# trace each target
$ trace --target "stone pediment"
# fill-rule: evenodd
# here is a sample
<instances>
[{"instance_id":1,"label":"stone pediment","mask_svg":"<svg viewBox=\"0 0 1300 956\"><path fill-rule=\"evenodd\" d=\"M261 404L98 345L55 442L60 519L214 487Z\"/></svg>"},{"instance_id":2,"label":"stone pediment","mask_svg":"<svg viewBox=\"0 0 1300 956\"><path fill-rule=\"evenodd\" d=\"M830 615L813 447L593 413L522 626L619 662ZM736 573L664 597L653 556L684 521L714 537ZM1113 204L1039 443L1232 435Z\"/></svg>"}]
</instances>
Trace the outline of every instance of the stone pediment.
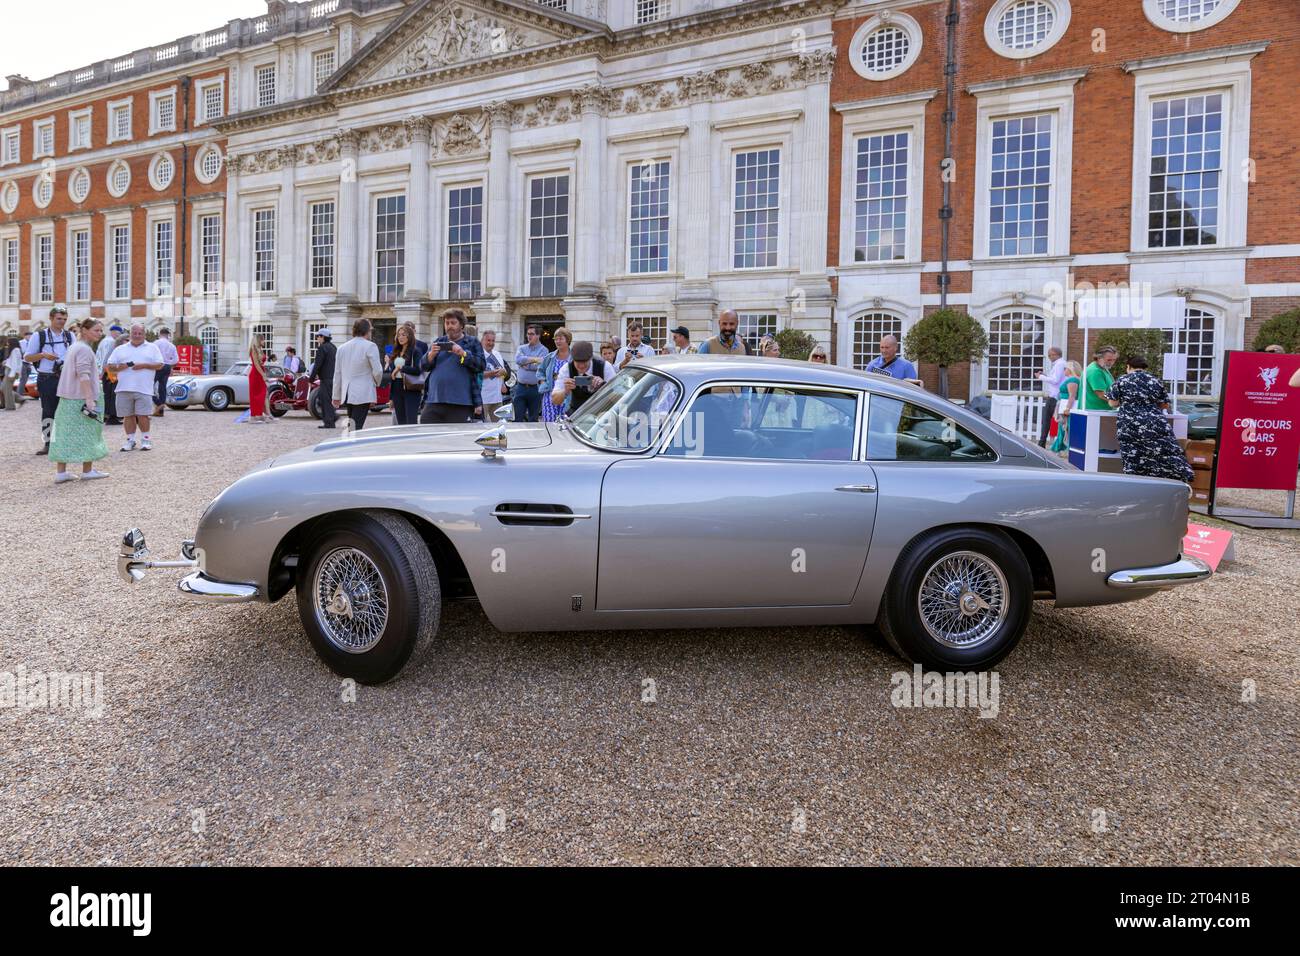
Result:
<instances>
[{"instance_id":1,"label":"stone pediment","mask_svg":"<svg viewBox=\"0 0 1300 956\"><path fill-rule=\"evenodd\" d=\"M494 0L429 0L417 5L361 50L329 85L334 90L369 85L486 61L593 35L601 28L570 15L556 14L535 3Z\"/></svg>"}]
</instances>

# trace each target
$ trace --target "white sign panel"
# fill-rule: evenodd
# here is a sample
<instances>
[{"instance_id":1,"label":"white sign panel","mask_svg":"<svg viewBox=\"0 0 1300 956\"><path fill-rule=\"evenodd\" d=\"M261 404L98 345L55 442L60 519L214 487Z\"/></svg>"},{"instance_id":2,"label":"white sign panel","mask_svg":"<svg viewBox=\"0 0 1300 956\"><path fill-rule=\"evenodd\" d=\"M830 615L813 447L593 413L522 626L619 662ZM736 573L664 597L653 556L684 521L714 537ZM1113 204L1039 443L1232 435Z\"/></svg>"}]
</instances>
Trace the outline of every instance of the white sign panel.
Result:
<instances>
[{"instance_id":1,"label":"white sign panel","mask_svg":"<svg viewBox=\"0 0 1300 956\"><path fill-rule=\"evenodd\" d=\"M1139 289L1112 289L1080 296L1077 301L1077 319L1080 329L1182 329L1185 322L1186 299L1176 297L1152 297L1144 295Z\"/></svg>"},{"instance_id":2,"label":"white sign panel","mask_svg":"<svg viewBox=\"0 0 1300 956\"><path fill-rule=\"evenodd\" d=\"M1188 356L1183 353L1176 354L1167 352L1163 357L1163 371L1162 378L1167 381L1184 382L1187 378L1187 364Z\"/></svg>"}]
</instances>

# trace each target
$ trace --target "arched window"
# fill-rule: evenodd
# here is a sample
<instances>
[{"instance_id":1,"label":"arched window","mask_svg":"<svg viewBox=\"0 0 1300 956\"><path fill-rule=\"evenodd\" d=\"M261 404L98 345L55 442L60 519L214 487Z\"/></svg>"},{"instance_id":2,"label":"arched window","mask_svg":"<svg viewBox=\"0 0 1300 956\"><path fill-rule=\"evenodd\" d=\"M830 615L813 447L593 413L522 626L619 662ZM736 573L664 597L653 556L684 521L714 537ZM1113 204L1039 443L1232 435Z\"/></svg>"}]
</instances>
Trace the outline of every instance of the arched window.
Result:
<instances>
[{"instance_id":1,"label":"arched window","mask_svg":"<svg viewBox=\"0 0 1300 956\"><path fill-rule=\"evenodd\" d=\"M861 370L880 354L879 345L881 338L885 335L895 335L900 341L900 355L901 349L903 320L899 316L886 312L874 311L861 314L853 320L851 349L852 367Z\"/></svg>"},{"instance_id":2,"label":"arched window","mask_svg":"<svg viewBox=\"0 0 1300 956\"><path fill-rule=\"evenodd\" d=\"M1203 309L1189 306L1186 310L1186 327L1176 333L1171 330L1165 330L1166 350L1171 353L1177 348L1178 354L1187 354L1187 374L1185 380L1175 383L1177 393L1181 395L1210 396L1214 394L1216 386L1215 359L1215 334L1216 316Z\"/></svg>"},{"instance_id":3,"label":"arched window","mask_svg":"<svg viewBox=\"0 0 1300 956\"><path fill-rule=\"evenodd\" d=\"M1009 311L990 318L988 322L988 355L985 363L987 391L1035 392L1041 387L1034 374L1043 370L1046 353L1046 322L1043 317L1027 311Z\"/></svg>"},{"instance_id":4,"label":"arched window","mask_svg":"<svg viewBox=\"0 0 1300 956\"><path fill-rule=\"evenodd\" d=\"M222 369L218 363L219 331L215 325L206 325L199 330L198 336L202 345L204 369L205 374L219 373Z\"/></svg>"}]
</instances>

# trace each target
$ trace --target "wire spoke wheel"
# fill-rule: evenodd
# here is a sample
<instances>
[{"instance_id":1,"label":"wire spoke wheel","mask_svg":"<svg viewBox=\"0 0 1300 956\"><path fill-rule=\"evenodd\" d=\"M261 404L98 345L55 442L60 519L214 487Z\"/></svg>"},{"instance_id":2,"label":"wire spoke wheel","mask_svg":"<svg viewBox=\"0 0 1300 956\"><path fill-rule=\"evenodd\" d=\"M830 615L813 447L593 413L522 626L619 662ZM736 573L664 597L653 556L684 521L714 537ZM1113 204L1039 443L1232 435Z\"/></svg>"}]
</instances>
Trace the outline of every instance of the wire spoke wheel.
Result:
<instances>
[{"instance_id":1,"label":"wire spoke wheel","mask_svg":"<svg viewBox=\"0 0 1300 956\"><path fill-rule=\"evenodd\" d=\"M916 601L921 620L930 637L952 648L969 649L986 642L996 634L1006 618L1008 610L1008 588L1006 578L997 563L981 553L965 550L946 554L932 564L923 577Z\"/></svg>"},{"instance_id":2,"label":"wire spoke wheel","mask_svg":"<svg viewBox=\"0 0 1300 956\"><path fill-rule=\"evenodd\" d=\"M383 636L389 620L388 593L378 566L362 551L348 546L331 550L321 561L313 581L314 610L318 625L327 639L340 650L352 654L362 654L373 648Z\"/></svg>"}]
</instances>

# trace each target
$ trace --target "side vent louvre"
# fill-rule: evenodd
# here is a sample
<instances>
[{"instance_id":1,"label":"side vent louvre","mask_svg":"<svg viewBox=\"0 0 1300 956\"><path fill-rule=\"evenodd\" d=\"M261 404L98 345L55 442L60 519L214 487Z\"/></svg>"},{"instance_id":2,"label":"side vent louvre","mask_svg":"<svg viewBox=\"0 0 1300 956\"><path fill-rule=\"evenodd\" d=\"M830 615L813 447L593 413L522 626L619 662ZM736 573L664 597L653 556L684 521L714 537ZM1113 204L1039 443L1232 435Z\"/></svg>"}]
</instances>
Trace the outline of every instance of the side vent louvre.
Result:
<instances>
[{"instance_id":1,"label":"side vent louvre","mask_svg":"<svg viewBox=\"0 0 1300 956\"><path fill-rule=\"evenodd\" d=\"M514 526L571 526L576 518L585 516L575 516L568 506L555 504L506 502L498 505L493 514L503 525Z\"/></svg>"}]
</instances>

